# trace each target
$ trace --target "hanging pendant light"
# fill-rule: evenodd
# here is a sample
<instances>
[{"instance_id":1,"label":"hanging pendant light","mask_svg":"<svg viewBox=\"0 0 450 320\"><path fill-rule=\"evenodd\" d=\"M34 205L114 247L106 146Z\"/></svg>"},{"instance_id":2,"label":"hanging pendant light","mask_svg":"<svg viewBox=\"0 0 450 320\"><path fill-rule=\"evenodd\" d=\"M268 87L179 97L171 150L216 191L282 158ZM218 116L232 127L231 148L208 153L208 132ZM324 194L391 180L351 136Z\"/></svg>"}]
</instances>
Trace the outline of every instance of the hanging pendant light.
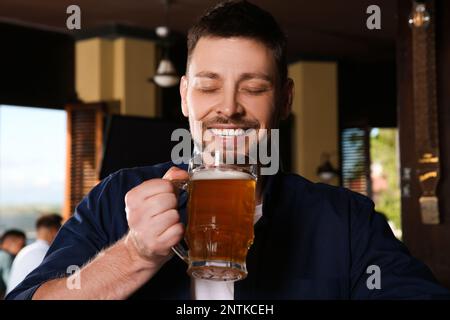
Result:
<instances>
[{"instance_id":1,"label":"hanging pendant light","mask_svg":"<svg viewBox=\"0 0 450 320\"><path fill-rule=\"evenodd\" d=\"M153 78L153 81L159 86L164 88L171 87L179 83L180 78L179 77L176 72L175 68L171 60L167 58L163 58L160 62L156 73Z\"/></svg>"},{"instance_id":2,"label":"hanging pendant light","mask_svg":"<svg viewBox=\"0 0 450 320\"><path fill-rule=\"evenodd\" d=\"M164 0L165 8L165 26L160 26L155 29L156 33L161 40L161 43L163 51L163 57L160 61L155 75L152 78L148 79L161 87L166 88L174 86L178 84L180 80L180 78L177 73L174 65L172 61L170 60L168 52L169 50L169 43L168 38L170 34L170 30L168 26L168 15L169 7L172 2L171 0Z\"/></svg>"},{"instance_id":3,"label":"hanging pendant light","mask_svg":"<svg viewBox=\"0 0 450 320\"><path fill-rule=\"evenodd\" d=\"M322 182L326 183L330 183L334 178L339 176L339 170L335 169L330 160L331 155L328 153L322 153L321 158L321 163L319 167L317 169L317 175Z\"/></svg>"}]
</instances>

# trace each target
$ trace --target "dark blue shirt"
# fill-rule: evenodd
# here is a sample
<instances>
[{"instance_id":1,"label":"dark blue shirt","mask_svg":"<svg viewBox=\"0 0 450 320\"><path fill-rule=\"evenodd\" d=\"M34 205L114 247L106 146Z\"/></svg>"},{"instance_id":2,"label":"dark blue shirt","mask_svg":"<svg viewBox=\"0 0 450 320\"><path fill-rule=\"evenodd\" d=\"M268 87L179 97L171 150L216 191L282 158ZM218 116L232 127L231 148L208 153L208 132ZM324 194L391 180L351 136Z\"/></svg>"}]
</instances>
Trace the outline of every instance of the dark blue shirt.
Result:
<instances>
[{"instance_id":1,"label":"dark blue shirt","mask_svg":"<svg viewBox=\"0 0 450 320\"><path fill-rule=\"evenodd\" d=\"M268 179L263 198L263 215L255 226L255 239L247 258L248 278L235 283L235 299L394 299L449 298L449 292L438 284L427 267L410 255L404 245L394 237L384 217L374 212L373 202L368 198L343 188L313 183L297 175L280 172ZM134 187L149 179L162 177L173 164L169 162L154 166L121 170L111 175L94 188L78 205L73 216L61 229L41 265L27 276L25 280L8 295L7 299L30 299L41 284L51 279L69 275L71 265L82 266L103 249L113 244L124 236L128 230L124 199L126 193ZM190 280L186 273L187 265L175 256L160 269L157 274L133 294L130 298L159 299L190 299ZM179 200L180 214L182 221L186 222L186 193L181 193ZM378 274L381 288L374 288Z\"/></svg>"}]
</instances>

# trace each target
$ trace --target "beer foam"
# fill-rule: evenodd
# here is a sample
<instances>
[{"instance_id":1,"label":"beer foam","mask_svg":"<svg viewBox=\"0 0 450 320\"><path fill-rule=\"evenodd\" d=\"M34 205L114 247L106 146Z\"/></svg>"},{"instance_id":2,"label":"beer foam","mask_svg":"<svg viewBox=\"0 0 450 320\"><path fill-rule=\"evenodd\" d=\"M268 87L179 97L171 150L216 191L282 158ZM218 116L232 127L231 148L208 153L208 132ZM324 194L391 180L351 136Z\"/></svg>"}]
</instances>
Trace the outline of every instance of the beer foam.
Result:
<instances>
[{"instance_id":1,"label":"beer foam","mask_svg":"<svg viewBox=\"0 0 450 320\"><path fill-rule=\"evenodd\" d=\"M209 170L204 170L198 171L193 173L191 180L214 180L218 179L222 180L229 179L253 179L255 178L251 175L247 173L239 171L228 170L212 169L207 169Z\"/></svg>"}]
</instances>

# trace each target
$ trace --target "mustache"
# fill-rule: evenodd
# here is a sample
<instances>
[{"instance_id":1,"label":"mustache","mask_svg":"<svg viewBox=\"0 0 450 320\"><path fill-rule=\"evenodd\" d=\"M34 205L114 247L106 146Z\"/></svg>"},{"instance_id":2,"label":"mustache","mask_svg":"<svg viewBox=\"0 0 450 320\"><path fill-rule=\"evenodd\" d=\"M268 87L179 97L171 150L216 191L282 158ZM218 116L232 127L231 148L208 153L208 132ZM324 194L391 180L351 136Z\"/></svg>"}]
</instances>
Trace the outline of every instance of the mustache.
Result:
<instances>
[{"instance_id":1,"label":"mustache","mask_svg":"<svg viewBox=\"0 0 450 320\"><path fill-rule=\"evenodd\" d=\"M259 128L259 122L258 122L254 120L239 118L234 119L218 116L211 119L207 120L203 122L203 128L205 129L214 126L214 124L228 124L246 128Z\"/></svg>"}]
</instances>

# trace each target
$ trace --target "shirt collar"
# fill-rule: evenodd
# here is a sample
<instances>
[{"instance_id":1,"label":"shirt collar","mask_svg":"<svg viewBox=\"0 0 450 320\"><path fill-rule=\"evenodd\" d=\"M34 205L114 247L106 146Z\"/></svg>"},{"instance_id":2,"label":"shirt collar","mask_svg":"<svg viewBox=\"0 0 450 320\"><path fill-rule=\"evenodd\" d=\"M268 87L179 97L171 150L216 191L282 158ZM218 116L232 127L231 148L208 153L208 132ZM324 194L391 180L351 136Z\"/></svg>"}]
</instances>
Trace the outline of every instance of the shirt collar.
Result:
<instances>
[{"instance_id":1,"label":"shirt collar","mask_svg":"<svg viewBox=\"0 0 450 320\"><path fill-rule=\"evenodd\" d=\"M48 247L49 243L48 242L42 239L36 239L35 242L36 244L40 244L47 245Z\"/></svg>"}]
</instances>

